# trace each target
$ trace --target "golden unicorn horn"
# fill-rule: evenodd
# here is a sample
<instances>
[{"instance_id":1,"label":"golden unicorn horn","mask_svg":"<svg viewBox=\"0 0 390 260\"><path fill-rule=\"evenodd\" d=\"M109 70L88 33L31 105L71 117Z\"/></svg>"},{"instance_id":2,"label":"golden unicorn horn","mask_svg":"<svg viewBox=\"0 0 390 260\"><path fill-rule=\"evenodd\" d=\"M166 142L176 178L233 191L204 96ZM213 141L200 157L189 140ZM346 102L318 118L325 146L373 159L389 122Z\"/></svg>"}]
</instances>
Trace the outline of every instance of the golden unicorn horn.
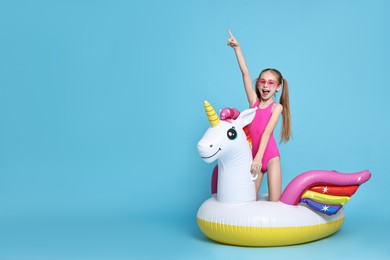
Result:
<instances>
[{"instance_id":1,"label":"golden unicorn horn","mask_svg":"<svg viewBox=\"0 0 390 260\"><path fill-rule=\"evenodd\" d=\"M219 119L217 114L213 108L209 103L208 101L204 101L204 105L205 111L206 113L211 126L213 127L219 124L220 123L220 119Z\"/></svg>"}]
</instances>

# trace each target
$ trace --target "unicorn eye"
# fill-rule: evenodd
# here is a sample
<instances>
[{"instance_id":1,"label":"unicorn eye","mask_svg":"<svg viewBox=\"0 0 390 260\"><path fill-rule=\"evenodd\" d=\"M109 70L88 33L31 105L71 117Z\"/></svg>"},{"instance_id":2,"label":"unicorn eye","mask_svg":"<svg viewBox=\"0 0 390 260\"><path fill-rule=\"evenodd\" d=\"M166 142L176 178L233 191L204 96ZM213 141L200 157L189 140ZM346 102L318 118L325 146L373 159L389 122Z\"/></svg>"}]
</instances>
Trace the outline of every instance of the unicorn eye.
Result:
<instances>
[{"instance_id":1,"label":"unicorn eye","mask_svg":"<svg viewBox=\"0 0 390 260\"><path fill-rule=\"evenodd\" d=\"M234 127L230 128L227 132L227 136L230 140L234 140L237 136L237 133Z\"/></svg>"}]
</instances>

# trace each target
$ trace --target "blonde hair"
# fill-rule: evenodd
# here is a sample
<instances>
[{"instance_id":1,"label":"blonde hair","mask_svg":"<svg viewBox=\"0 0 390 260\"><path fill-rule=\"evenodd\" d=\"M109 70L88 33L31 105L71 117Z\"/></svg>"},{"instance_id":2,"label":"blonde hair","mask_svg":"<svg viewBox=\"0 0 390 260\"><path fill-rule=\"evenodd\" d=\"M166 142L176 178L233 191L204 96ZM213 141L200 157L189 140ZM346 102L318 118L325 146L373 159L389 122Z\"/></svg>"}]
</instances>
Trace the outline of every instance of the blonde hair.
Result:
<instances>
[{"instance_id":1,"label":"blonde hair","mask_svg":"<svg viewBox=\"0 0 390 260\"><path fill-rule=\"evenodd\" d=\"M257 97L260 98L260 92L258 88L259 80L263 72L269 71L273 73L277 78L278 80L278 84L282 84L282 91L279 102L283 107L282 118L281 138L280 143L285 143L290 139L291 135L291 120L290 107L289 96L288 83L287 81L278 70L272 68L268 68L260 72L259 76L256 80L256 85L255 83Z\"/></svg>"}]
</instances>

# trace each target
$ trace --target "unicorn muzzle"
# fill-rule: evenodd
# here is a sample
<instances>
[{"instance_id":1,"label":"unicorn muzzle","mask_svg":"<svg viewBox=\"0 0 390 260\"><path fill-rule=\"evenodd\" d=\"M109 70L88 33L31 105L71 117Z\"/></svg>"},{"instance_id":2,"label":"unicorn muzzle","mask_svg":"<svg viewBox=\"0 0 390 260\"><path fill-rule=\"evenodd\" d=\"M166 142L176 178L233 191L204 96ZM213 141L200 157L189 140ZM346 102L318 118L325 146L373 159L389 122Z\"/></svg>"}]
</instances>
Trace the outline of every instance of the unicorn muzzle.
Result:
<instances>
[{"instance_id":1,"label":"unicorn muzzle","mask_svg":"<svg viewBox=\"0 0 390 260\"><path fill-rule=\"evenodd\" d=\"M213 147L213 145L209 143L205 142L203 142L202 140L198 142L197 146L198 152L200 156L204 161L208 163L212 162L216 159L216 155L221 151L221 148L217 147Z\"/></svg>"}]
</instances>

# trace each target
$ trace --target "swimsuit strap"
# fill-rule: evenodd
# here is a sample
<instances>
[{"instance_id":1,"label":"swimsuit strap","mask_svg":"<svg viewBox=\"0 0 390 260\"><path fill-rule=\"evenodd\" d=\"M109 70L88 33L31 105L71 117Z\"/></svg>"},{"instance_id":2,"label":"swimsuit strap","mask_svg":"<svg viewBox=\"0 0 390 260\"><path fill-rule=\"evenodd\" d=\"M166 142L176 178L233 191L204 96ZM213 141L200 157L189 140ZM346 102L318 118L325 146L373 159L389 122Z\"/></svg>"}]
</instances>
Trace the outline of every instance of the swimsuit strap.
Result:
<instances>
[{"instance_id":1,"label":"swimsuit strap","mask_svg":"<svg viewBox=\"0 0 390 260\"><path fill-rule=\"evenodd\" d=\"M251 108L258 107L260 100L261 99L257 99L255 103L253 104ZM274 101L267 106L268 107L262 108L258 108L262 110L269 108L271 105L271 109L276 102Z\"/></svg>"},{"instance_id":2,"label":"swimsuit strap","mask_svg":"<svg viewBox=\"0 0 390 260\"><path fill-rule=\"evenodd\" d=\"M251 108L254 108L258 106L260 99L257 99L253 105L252 104Z\"/></svg>"}]
</instances>

